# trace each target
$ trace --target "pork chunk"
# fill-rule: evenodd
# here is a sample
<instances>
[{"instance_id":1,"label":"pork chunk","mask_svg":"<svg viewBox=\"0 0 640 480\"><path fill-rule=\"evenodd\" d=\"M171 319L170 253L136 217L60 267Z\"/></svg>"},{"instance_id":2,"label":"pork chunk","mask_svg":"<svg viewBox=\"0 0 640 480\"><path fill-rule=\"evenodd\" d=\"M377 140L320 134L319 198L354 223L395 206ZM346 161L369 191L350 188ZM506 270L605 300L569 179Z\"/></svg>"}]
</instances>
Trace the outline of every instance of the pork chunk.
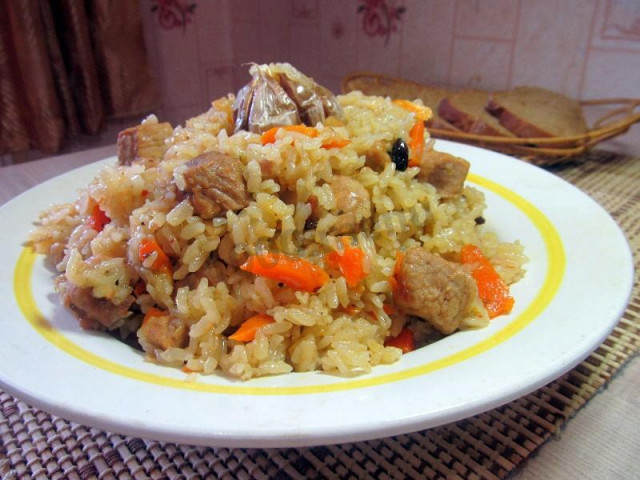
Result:
<instances>
[{"instance_id":1,"label":"pork chunk","mask_svg":"<svg viewBox=\"0 0 640 480\"><path fill-rule=\"evenodd\" d=\"M137 126L126 129L120 132L117 139L117 147L118 161L120 165L129 165L141 163L148 168L156 166L162 160L167 149L164 141L173 134L173 129L169 123L146 122Z\"/></svg>"},{"instance_id":2,"label":"pork chunk","mask_svg":"<svg viewBox=\"0 0 640 480\"><path fill-rule=\"evenodd\" d=\"M397 287L394 297L395 303L408 314L422 318L439 331L445 334L450 334L458 329L462 321L470 312L473 300L476 293L476 285L471 276L459 265L445 260L421 247L414 247L406 252L404 259L396 275Z\"/></svg>"},{"instance_id":3,"label":"pork chunk","mask_svg":"<svg viewBox=\"0 0 640 480\"><path fill-rule=\"evenodd\" d=\"M193 159L187 163L187 169L184 173L185 191L189 194L191 202L197 214L204 219L210 219L229 210L236 211L249 205L249 196L242 173L242 164L238 159L217 151L209 151Z\"/></svg>"},{"instance_id":4,"label":"pork chunk","mask_svg":"<svg viewBox=\"0 0 640 480\"><path fill-rule=\"evenodd\" d=\"M140 343L144 346L149 346L163 350L166 350L173 347L180 348L186 347L188 343L188 328L182 321L168 314L161 316L148 316L146 317L137 333Z\"/></svg>"},{"instance_id":5,"label":"pork chunk","mask_svg":"<svg viewBox=\"0 0 640 480\"><path fill-rule=\"evenodd\" d=\"M388 164L392 161L390 156L387 150L383 146L382 142L376 142L369 148L364 152L365 158L365 166L366 166L377 172L383 171L387 164Z\"/></svg>"},{"instance_id":6,"label":"pork chunk","mask_svg":"<svg viewBox=\"0 0 640 480\"><path fill-rule=\"evenodd\" d=\"M358 231L361 225L363 219L371 216L371 204L369 192L355 179L345 176L334 176L330 184L335 199L336 205L335 209L338 214L338 218L334 224L329 230L329 233L335 235L342 235Z\"/></svg>"},{"instance_id":7,"label":"pork chunk","mask_svg":"<svg viewBox=\"0 0 640 480\"><path fill-rule=\"evenodd\" d=\"M129 310L135 300L133 296L129 295L124 301L117 305L108 299L94 297L92 293L92 288L88 287L79 287L66 280L62 280L57 284L58 290L61 294L64 306L70 309L78 319L81 327L85 329L92 329L96 330L109 329L115 326L119 320L126 318L129 314Z\"/></svg>"},{"instance_id":8,"label":"pork chunk","mask_svg":"<svg viewBox=\"0 0 640 480\"><path fill-rule=\"evenodd\" d=\"M224 265L220 262L210 257L201 268L194 272L189 273L182 279L175 281L174 291L176 291L180 288L185 286L191 290L195 290L198 286L202 278L206 278L208 282L208 285L213 286L224 280Z\"/></svg>"},{"instance_id":9,"label":"pork chunk","mask_svg":"<svg viewBox=\"0 0 640 480\"><path fill-rule=\"evenodd\" d=\"M462 192L469 169L470 165L465 159L443 152L433 150L425 153L419 166L420 171L417 177L420 180L432 184L443 198L450 198L458 196Z\"/></svg>"},{"instance_id":10,"label":"pork chunk","mask_svg":"<svg viewBox=\"0 0 640 480\"><path fill-rule=\"evenodd\" d=\"M231 233L226 233L221 239L217 251L219 259L227 265L238 267L244 263L248 258L248 254L244 252L238 254L235 250L235 244Z\"/></svg>"}]
</instances>

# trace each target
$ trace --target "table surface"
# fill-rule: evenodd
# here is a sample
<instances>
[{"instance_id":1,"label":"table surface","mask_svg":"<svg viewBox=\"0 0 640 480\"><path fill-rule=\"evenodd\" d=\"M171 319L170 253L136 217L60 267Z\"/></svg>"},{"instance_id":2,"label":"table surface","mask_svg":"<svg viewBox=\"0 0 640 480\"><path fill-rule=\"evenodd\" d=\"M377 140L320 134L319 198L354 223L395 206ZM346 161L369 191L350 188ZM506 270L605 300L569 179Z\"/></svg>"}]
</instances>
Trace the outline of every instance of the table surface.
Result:
<instances>
[{"instance_id":1,"label":"table surface","mask_svg":"<svg viewBox=\"0 0 640 480\"><path fill-rule=\"evenodd\" d=\"M509 478L520 480L547 479L638 479L640 474L640 383L640 360L636 357L628 362L604 390L594 396L573 418L568 421L560 432L525 461ZM77 167L115 154L115 146L108 146L88 151L54 157L33 162L0 168L0 205L26 190L47 179ZM2 449L0 449L0 476L2 476ZM635 204L635 216L640 219L640 211Z\"/></svg>"}]
</instances>

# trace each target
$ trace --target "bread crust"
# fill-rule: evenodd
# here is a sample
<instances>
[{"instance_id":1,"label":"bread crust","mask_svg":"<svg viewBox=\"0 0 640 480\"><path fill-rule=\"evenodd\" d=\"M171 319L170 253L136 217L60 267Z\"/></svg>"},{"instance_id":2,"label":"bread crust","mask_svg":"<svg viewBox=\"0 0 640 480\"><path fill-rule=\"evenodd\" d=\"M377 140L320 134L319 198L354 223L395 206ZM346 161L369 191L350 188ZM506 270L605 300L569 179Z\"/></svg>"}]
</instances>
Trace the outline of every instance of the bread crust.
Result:
<instances>
[{"instance_id":1,"label":"bread crust","mask_svg":"<svg viewBox=\"0 0 640 480\"><path fill-rule=\"evenodd\" d=\"M522 86L509 91L491 93L487 106L487 111L498 119L501 125L519 137L533 137L546 138L582 135L587 131L587 125L580 106L578 102L561 94L538 87Z\"/></svg>"},{"instance_id":2,"label":"bread crust","mask_svg":"<svg viewBox=\"0 0 640 480\"><path fill-rule=\"evenodd\" d=\"M434 111L432 116L426 123L426 127L436 129L448 131L460 132L460 130L450 123L441 117Z\"/></svg>"},{"instance_id":3,"label":"bread crust","mask_svg":"<svg viewBox=\"0 0 640 480\"><path fill-rule=\"evenodd\" d=\"M487 111L497 118L500 124L505 128L514 134L519 137L535 137L542 138L553 137L552 134L539 128L500 106L491 99L490 99L487 107Z\"/></svg>"},{"instance_id":4,"label":"bread crust","mask_svg":"<svg viewBox=\"0 0 640 480\"><path fill-rule=\"evenodd\" d=\"M439 103L438 110L439 115L459 129L464 132L481 135L494 136L514 136L509 132L501 128L497 128L473 113L456 105L456 100L465 95L465 91L450 97L446 97ZM477 94L475 91L473 94Z\"/></svg>"}]
</instances>

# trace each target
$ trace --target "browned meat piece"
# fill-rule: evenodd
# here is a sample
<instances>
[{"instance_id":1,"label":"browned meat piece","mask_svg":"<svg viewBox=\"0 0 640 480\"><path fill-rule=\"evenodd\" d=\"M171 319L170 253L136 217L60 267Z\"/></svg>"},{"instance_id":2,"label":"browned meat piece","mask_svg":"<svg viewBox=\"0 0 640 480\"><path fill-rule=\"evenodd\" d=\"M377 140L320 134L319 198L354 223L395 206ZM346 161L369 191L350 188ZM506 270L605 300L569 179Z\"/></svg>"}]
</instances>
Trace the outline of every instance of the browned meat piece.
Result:
<instances>
[{"instance_id":1,"label":"browned meat piece","mask_svg":"<svg viewBox=\"0 0 640 480\"><path fill-rule=\"evenodd\" d=\"M391 162L391 158L388 152L384 147L381 142L377 142L364 152L365 158L365 166L366 166L377 172L381 172L387 164Z\"/></svg>"},{"instance_id":2,"label":"browned meat piece","mask_svg":"<svg viewBox=\"0 0 640 480\"><path fill-rule=\"evenodd\" d=\"M424 181L433 185L441 196L445 198L450 198L458 196L462 192L464 185L470 166L469 162L462 158L454 156L448 153L432 150L425 153L419 166L420 171L417 177L420 181Z\"/></svg>"},{"instance_id":3,"label":"browned meat piece","mask_svg":"<svg viewBox=\"0 0 640 480\"><path fill-rule=\"evenodd\" d=\"M162 160L167 149L164 141L173 134L173 129L169 123L159 123L147 122L124 130L118 134L117 143L118 159L119 165L131 165L135 163L141 163L148 168L155 166Z\"/></svg>"},{"instance_id":4,"label":"browned meat piece","mask_svg":"<svg viewBox=\"0 0 640 480\"><path fill-rule=\"evenodd\" d=\"M134 297L130 295L121 303L117 305L105 298L97 298L93 296L91 287L79 287L68 281L63 280L58 282L58 289L62 296L64 306L70 309L78 319L82 328L100 330L105 328L108 329L112 327L120 320L129 316L129 309L135 301Z\"/></svg>"},{"instance_id":5,"label":"browned meat piece","mask_svg":"<svg viewBox=\"0 0 640 480\"><path fill-rule=\"evenodd\" d=\"M363 219L371 216L371 205L369 192L356 180L346 176L334 176L330 184L332 190L335 198L336 205L335 210L339 214L337 219L333 226L329 229L329 233L335 235L341 235L358 231Z\"/></svg>"},{"instance_id":6,"label":"browned meat piece","mask_svg":"<svg viewBox=\"0 0 640 480\"><path fill-rule=\"evenodd\" d=\"M151 315L147 315L137 333L142 345L146 344L158 349L165 350L173 347L182 348L188 346L188 327L179 319L168 314L163 316Z\"/></svg>"},{"instance_id":7,"label":"browned meat piece","mask_svg":"<svg viewBox=\"0 0 640 480\"><path fill-rule=\"evenodd\" d=\"M185 286L192 290L196 289L202 278L207 278L209 286L215 285L221 281L223 281L225 276L220 267L224 268L224 265L220 262L210 258L198 271L187 274L183 279L175 281L174 291Z\"/></svg>"},{"instance_id":8,"label":"browned meat piece","mask_svg":"<svg viewBox=\"0 0 640 480\"><path fill-rule=\"evenodd\" d=\"M358 231L361 224L361 222L357 220L357 215L353 212L348 212L338 216L335 223L330 227L329 232L330 234L339 236L340 235L344 235Z\"/></svg>"},{"instance_id":9,"label":"browned meat piece","mask_svg":"<svg viewBox=\"0 0 640 480\"><path fill-rule=\"evenodd\" d=\"M261 159L258 161L263 179L274 178L275 163L271 160L267 159Z\"/></svg>"},{"instance_id":10,"label":"browned meat piece","mask_svg":"<svg viewBox=\"0 0 640 480\"><path fill-rule=\"evenodd\" d=\"M248 253L236 253L234 249L235 245L231 234L227 233L222 237L217 250L218 255L221 261L228 265L237 267L243 264L248 258Z\"/></svg>"},{"instance_id":11,"label":"browned meat piece","mask_svg":"<svg viewBox=\"0 0 640 480\"><path fill-rule=\"evenodd\" d=\"M184 173L184 179L186 184L185 191L189 193L191 202L197 214L204 219L210 219L228 210L237 211L249 205L249 196L242 173L242 164L238 159L217 151L209 151L193 159L187 163L188 168Z\"/></svg>"},{"instance_id":12,"label":"browned meat piece","mask_svg":"<svg viewBox=\"0 0 640 480\"><path fill-rule=\"evenodd\" d=\"M421 247L415 247L407 251L401 265L395 275L397 286L394 296L395 303L407 313L422 318L442 333L447 334L452 333L458 329L462 320L469 314L476 291L476 287L473 278L459 265L445 260Z\"/></svg>"}]
</instances>

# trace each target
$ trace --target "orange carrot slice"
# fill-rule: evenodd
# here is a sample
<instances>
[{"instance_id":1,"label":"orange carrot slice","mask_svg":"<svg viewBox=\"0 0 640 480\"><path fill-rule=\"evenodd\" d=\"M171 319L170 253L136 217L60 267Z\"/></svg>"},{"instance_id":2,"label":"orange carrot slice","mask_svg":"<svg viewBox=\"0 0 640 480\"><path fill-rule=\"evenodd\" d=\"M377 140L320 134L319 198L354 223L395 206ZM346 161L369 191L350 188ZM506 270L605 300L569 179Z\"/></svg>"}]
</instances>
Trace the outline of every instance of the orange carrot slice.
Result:
<instances>
[{"instance_id":1,"label":"orange carrot slice","mask_svg":"<svg viewBox=\"0 0 640 480\"><path fill-rule=\"evenodd\" d=\"M322 148L326 149L337 148L342 148L351 143L352 142L348 139L340 138L336 138L332 139L328 139L322 143Z\"/></svg>"},{"instance_id":2,"label":"orange carrot slice","mask_svg":"<svg viewBox=\"0 0 640 480\"><path fill-rule=\"evenodd\" d=\"M409 133L409 149L410 153L409 166L411 167L419 165L424 150L425 136L425 127L424 122L431 117L431 112L429 108L415 104L414 102L402 99L393 100L393 103L410 112L415 115L416 120Z\"/></svg>"},{"instance_id":3,"label":"orange carrot slice","mask_svg":"<svg viewBox=\"0 0 640 480\"><path fill-rule=\"evenodd\" d=\"M146 313L143 320L143 324L147 323L150 318L155 317L161 317L169 315L169 313L167 312L154 307L151 307Z\"/></svg>"},{"instance_id":4,"label":"orange carrot slice","mask_svg":"<svg viewBox=\"0 0 640 480\"><path fill-rule=\"evenodd\" d=\"M341 308L341 310L345 313L349 315L355 316L361 312L361 308L359 308L353 305L349 305L346 307Z\"/></svg>"},{"instance_id":5,"label":"orange carrot slice","mask_svg":"<svg viewBox=\"0 0 640 480\"><path fill-rule=\"evenodd\" d=\"M424 121L418 118L410 131L409 148L410 155L409 162L409 167L419 166L422 157L425 144L425 128Z\"/></svg>"},{"instance_id":6,"label":"orange carrot slice","mask_svg":"<svg viewBox=\"0 0 640 480\"><path fill-rule=\"evenodd\" d=\"M356 287L366 276L364 261L366 257L365 252L361 249L356 247L352 247L350 243L350 237L342 237L341 241L345 250L342 255L336 251L332 251L326 255L327 265L340 271L346 282L349 287Z\"/></svg>"},{"instance_id":7,"label":"orange carrot slice","mask_svg":"<svg viewBox=\"0 0 640 480\"><path fill-rule=\"evenodd\" d=\"M478 288L478 294L486 309L490 318L494 318L502 314L507 314L512 310L514 303L514 299L509 293L509 289L507 285L500 277L492 265L479 248L474 245L466 244L461 248L461 262L472 267L471 273L475 281Z\"/></svg>"},{"instance_id":8,"label":"orange carrot slice","mask_svg":"<svg viewBox=\"0 0 640 480\"><path fill-rule=\"evenodd\" d=\"M276 133L281 129L288 131L297 132L312 138L318 137L319 133L316 128L303 125L292 125L288 126L284 126L274 127L268 130L261 135L261 143L264 145L275 143L276 139ZM342 148L352 142L348 139L340 138L328 138L322 142L322 148L328 149L335 148Z\"/></svg>"},{"instance_id":9,"label":"orange carrot slice","mask_svg":"<svg viewBox=\"0 0 640 480\"><path fill-rule=\"evenodd\" d=\"M111 222L111 220L106 214L103 210L101 210L99 205L95 204L92 210L90 216L86 220L86 224L91 228L99 232L103 231L104 226Z\"/></svg>"},{"instance_id":10,"label":"orange carrot slice","mask_svg":"<svg viewBox=\"0 0 640 480\"><path fill-rule=\"evenodd\" d=\"M329 276L325 270L309 261L302 258L273 253L268 253L250 256L246 262L239 267L243 270L261 276L277 280L294 289L303 291L312 292L323 286L329 280Z\"/></svg>"},{"instance_id":11,"label":"orange carrot slice","mask_svg":"<svg viewBox=\"0 0 640 480\"><path fill-rule=\"evenodd\" d=\"M403 99L397 99L392 101L393 103L410 112L415 114L416 118L422 120L423 122L427 120L431 117L431 110L427 107L419 105L411 101Z\"/></svg>"},{"instance_id":12,"label":"orange carrot slice","mask_svg":"<svg viewBox=\"0 0 640 480\"><path fill-rule=\"evenodd\" d=\"M155 272L170 274L172 273L171 263L169 258L154 239L146 238L140 242L139 249L139 258L142 263L151 255L155 252L157 255L155 260L151 266L150 269Z\"/></svg>"},{"instance_id":13,"label":"orange carrot slice","mask_svg":"<svg viewBox=\"0 0 640 480\"><path fill-rule=\"evenodd\" d=\"M279 129L300 133L309 137L313 138L318 136L318 132L315 128L304 125L291 125L285 126L274 127L268 130L261 135L261 141L262 145L271 144L276 141L276 134Z\"/></svg>"},{"instance_id":14,"label":"orange carrot slice","mask_svg":"<svg viewBox=\"0 0 640 480\"><path fill-rule=\"evenodd\" d=\"M415 350L415 342L413 334L411 330L405 327L401 331L397 336L388 338L385 342L385 346L389 346L393 347L400 348L404 354Z\"/></svg>"},{"instance_id":15,"label":"orange carrot slice","mask_svg":"<svg viewBox=\"0 0 640 480\"><path fill-rule=\"evenodd\" d=\"M239 327L237 331L228 337L231 340L242 342L249 342L254 340L258 329L264 326L275 322L274 318L266 314L257 314L244 321Z\"/></svg>"}]
</instances>

